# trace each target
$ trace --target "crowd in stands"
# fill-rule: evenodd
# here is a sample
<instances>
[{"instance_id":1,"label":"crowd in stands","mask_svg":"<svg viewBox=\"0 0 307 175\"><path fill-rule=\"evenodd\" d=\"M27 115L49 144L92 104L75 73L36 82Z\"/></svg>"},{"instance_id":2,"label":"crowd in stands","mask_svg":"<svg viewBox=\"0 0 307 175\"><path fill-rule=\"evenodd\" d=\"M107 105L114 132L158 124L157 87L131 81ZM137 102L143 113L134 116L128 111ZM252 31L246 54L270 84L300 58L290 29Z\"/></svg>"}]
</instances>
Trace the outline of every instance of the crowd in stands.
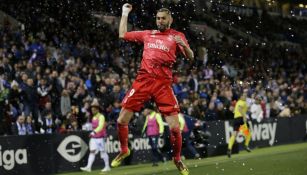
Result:
<instances>
[{"instance_id":1,"label":"crowd in stands","mask_svg":"<svg viewBox=\"0 0 307 175\"><path fill-rule=\"evenodd\" d=\"M4 11L26 25L25 30L13 30L8 21L1 22L0 31L0 134L6 134L61 133L88 129L88 124L91 116L89 106L93 98L98 98L101 104L103 112L110 124L115 123L121 108L121 101L136 75L140 63L142 46L135 44L129 44L119 40L117 31L110 26L92 17L91 12L100 10L113 15L120 16L121 2L114 1L84 2L62 1L58 3L28 1L17 4L13 3L0 4L0 9ZM180 56L175 67L173 88L183 113L205 121L233 119L232 109L238 97L244 90L248 92L251 118L259 122L266 119L277 117L290 117L295 115L307 113L307 69L306 52L302 46L284 45L277 45L271 42L261 43L252 43L246 40L239 40L231 42L224 36L217 39L208 38L202 33L193 33L189 28L189 23L196 13L193 4L184 1L174 2L149 0L145 2L134 3L135 8L129 20L135 28L144 29L154 28L154 15L157 9L163 6L168 7L173 11L175 28L185 33L196 56L196 60L192 65Z\"/></svg>"},{"instance_id":2,"label":"crowd in stands","mask_svg":"<svg viewBox=\"0 0 307 175\"><path fill-rule=\"evenodd\" d=\"M216 23L215 26L222 22L226 23L242 31L247 33L251 36L261 39L261 40L273 42L276 41L288 41L300 44L307 45L306 34L307 26L307 22L306 18L296 18L295 16L287 17L282 16L282 14L276 15L270 15L267 9L260 10L255 7L232 6L228 4L220 2L214 2L208 9L207 13L213 15L217 22L211 21L211 23ZM199 21L204 17L198 16Z\"/></svg>"}]
</instances>

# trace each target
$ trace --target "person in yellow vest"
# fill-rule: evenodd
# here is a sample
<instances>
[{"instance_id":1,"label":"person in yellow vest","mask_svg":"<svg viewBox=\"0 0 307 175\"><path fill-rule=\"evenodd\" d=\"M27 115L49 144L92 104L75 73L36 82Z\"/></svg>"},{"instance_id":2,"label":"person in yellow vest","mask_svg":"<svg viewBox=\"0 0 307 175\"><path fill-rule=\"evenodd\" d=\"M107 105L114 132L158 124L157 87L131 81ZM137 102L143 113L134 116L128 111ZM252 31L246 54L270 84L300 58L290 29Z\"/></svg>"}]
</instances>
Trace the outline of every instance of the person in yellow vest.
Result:
<instances>
[{"instance_id":1,"label":"person in yellow vest","mask_svg":"<svg viewBox=\"0 0 307 175\"><path fill-rule=\"evenodd\" d=\"M243 92L235 106L234 113L234 117L233 126L234 130L229 140L227 154L229 158L231 157L232 149L233 146L235 142L235 140L239 132L242 132L245 138L245 140L244 147L246 151L250 152L249 144L251 139L251 133L249 129L249 125L247 122L247 116L248 106L246 100L247 96L247 92Z\"/></svg>"},{"instance_id":2,"label":"person in yellow vest","mask_svg":"<svg viewBox=\"0 0 307 175\"><path fill-rule=\"evenodd\" d=\"M152 166L158 166L158 161L160 160L164 160L164 159L158 147L158 145L159 137L163 135L164 131L164 126L161 114L155 111L153 105L152 105L148 103L148 104L145 105L145 110L144 108L143 115L147 117L146 118L143 128L142 133L147 135L146 136L149 138L149 143L151 147L152 155L152 162L153 162Z\"/></svg>"},{"instance_id":3,"label":"person in yellow vest","mask_svg":"<svg viewBox=\"0 0 307 175\"><path fill-rule=\"evenodd\" d=\"M92 125L93 131L90 133L89 138L90 136L89 149L90 151L88 159L87 166L83 167L80 168L80 170L88 172L91 172L92 164L94 163L96 154L100 151L100 156L104 161L105 167L100 171L105 172L109 172L111 169L109 163L109 157L107 153L105 142L107 135L106 128L106 124L104 115L99 112L100 108L99 104L98 99L94 99L91 105L91 109L93 116L92 121Z\"/></svg>"}]
</instances>

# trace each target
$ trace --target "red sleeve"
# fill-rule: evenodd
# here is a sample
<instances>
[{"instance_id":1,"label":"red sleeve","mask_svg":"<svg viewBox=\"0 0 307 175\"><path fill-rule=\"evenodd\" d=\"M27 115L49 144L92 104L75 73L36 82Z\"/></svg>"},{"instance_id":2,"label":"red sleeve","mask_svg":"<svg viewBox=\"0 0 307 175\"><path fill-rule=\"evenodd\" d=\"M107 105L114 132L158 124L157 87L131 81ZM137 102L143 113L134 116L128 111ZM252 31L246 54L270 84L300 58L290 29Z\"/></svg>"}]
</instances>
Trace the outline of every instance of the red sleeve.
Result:
<instances>
[{"instance_id":1,"label":"red sleeve","mask_svg":"<svg viewBox=\"0 0 307 175\"><path fill-rule=\"evenodd\" d=\"M180 33L179 34L179 35L187 46L190 47L186 38L184 34ZM184 55L186 58L186 54L184 49L183 46L179 45L178 45L180 50Z\"/></svg>"},{"instance_id":2,"label":"red sleeve","mask_svg":"<svg viewBox=\"0 0 307 175\"><path fill-rule=\"evenodd\" d=\"M144 39L145 34L146 36L146 31L133 31L131 32L126 32L124 36L124 40L135 42L139 42L143 43Z\"/></svg>"}]
</instances>

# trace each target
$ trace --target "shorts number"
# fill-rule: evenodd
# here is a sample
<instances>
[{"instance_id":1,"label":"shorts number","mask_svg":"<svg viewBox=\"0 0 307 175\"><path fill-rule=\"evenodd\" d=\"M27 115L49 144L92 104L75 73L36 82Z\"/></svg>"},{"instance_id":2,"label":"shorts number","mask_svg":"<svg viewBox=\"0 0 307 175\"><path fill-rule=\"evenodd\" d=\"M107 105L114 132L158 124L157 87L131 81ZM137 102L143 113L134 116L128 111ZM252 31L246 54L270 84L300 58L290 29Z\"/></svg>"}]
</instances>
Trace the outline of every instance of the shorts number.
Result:
<instances>
[{"instance_id":1,"label":"shorts number","mask_svg":"<svg viewBox=\"0 0 307 175\"><path fill-rule=\"evenodd\" d=\"M129 93L128 97L130 97L135 93L135 89L131 89L131 91Z\"/></svg>"}]
</instances>

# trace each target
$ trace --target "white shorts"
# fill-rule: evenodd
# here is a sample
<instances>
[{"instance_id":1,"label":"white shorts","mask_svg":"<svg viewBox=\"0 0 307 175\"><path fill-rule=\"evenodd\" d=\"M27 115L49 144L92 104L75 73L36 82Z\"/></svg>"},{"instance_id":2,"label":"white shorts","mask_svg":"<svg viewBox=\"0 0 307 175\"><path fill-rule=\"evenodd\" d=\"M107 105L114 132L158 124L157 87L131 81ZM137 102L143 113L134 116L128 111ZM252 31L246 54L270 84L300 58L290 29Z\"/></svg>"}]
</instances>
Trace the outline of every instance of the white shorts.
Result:
<instances>
[{"instance_id":1,"label":"white shorts","mask_svg":"<svg viewBox=\"0 0 307 175\"><path fill-rule=\"evenodd\" d=\"M98 152L99 151L103 152L106 151L105 146L105 138L90 138L89 145L89 149L90 151L94 151Z\"/></svg>"}]
</instances>

